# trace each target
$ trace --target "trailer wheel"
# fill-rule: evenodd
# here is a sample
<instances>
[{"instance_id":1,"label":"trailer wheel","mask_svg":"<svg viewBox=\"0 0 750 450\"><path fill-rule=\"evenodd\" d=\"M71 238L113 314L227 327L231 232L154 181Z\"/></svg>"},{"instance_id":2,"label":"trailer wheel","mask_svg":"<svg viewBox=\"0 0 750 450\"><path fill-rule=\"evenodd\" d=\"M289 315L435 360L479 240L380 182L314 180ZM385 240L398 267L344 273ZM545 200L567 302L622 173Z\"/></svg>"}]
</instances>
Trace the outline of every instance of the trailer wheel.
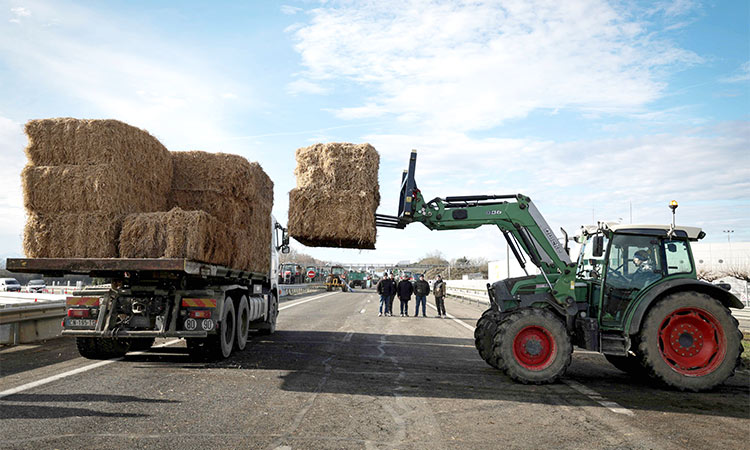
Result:
<instances>
[{"instance_id":1,"label":"trailer wheel","mask_svg":"<svg viewBox=\"0 0 750 450\"><path fill-rule=\"evenodd\" d=\"M497 368L496 361L493 357L493 340L497 327L500 316L498 312L493 309L489 309L485 311L477 322L474 334L475 340L475 346L483 360L493 367Z\"/></svg>"},{"instance_id":2,"label":"trailer wheel","mask_svg":"<svg viewBox=\"0 0 750 450\"><path fill-rule=\"evenodd\" d=\"M494 339L493 353L498 367L514 380L526 384L542 384L554 382L564 374L571 361L572 347L570 337L563 322L551 312L541 308L527 308L512 313L498 324Z\"/></svg>"},{"instance_id":3,"label":"trailer wheel","mask_svg":"<svg viewBox=\"0 0 750 450\"><path fill-rule=\"evenodd\" d=\"M248 339L248 337L250 318L250 311L247 297L243 294L238 302L236 333L236 346L239 351L245 350Z\"/></svg>"},{"instance_id":4,"label":"trailer wheel","mask_svg":"<svg viewBox=\"0 0 750 450\"><path fill-rule=\"evenodd\" d=\"M145 351L151 348L155 342L155 338L129 338L130 351Z\"/></svg>"},{"instance_id":5,"label":"trailer wheel","mask_svg":"<svg viewBox=\"0 0 750 450\"><path fill-rule=\"evenodd\" d=\"M227 296L224 301L220 322L217 329L217 333L204 338L192 338L187 340L188 350L191 355L200 358L204 358L220 360L230 356L233 349L236 331L236 318L234 305L231 297Z\"/></svg>"},{"instance_id":6,"label":"trailer wheel","mask_svg":"<svg viewBox=\"0 0 750 450\"><path fill-rule=\"evenodd\" d=\"M278 301L275 294L270 294L269 299L272 305L269 305L269 311L266 319L263 323L259 325L258 329L258 333L262 335L269 335L274 333L275 331L278 314Z\"/></svg>"},{"instance_id":7,"label":"trailer wheel","mask_svg":"<svg viewBox=\"0 0 750 450\"><path fill-rule=\"evenodd\" d=\"M741 342L742 337L737 321L719 301L700 292L677 292L660 300L648 313L643 323L639 348L642 355L643 363L651 375L669 386L682 390L698 391L710 389L722 383L733 374L740 361L742 351Z\"/></svg>"},{"instance_id":8,"label":"trailer wheel","mask_svg":"<svg viewBox=\"0 0 750 450\"><path fill-rule=\"evenodd\" d=\"M124 339L119 339L91 337L76 337L76 344L80 355L89 359L109 359L124 356L130 349L130 343Z\"/></svg>"}]
</instances>

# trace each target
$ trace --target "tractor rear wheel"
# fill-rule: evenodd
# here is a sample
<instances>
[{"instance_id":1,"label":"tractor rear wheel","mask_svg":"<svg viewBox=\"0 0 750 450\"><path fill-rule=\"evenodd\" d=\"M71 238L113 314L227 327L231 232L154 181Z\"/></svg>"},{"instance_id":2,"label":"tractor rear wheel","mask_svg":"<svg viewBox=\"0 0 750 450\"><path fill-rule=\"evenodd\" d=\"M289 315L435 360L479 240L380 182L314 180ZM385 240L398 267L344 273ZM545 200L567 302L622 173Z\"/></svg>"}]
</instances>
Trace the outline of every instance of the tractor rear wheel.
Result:
<instances>
[{"instance_id":1,"label":"tractor rear wheel","mask_svg":"<svg viewBox=\"0 0 750 450\"><path fill-rule=\"evenodd\" d=\"M493 340L500 317L500 313L492 308L485 311L477 322L474 334L475 340L475 346L483 360L493 367L498 368L493 357Z\"/></svg>"},{"instance_id":2,"label":"tractor rear wheel","mask_svg":"<svg viewBox=\"0 0 750 450\"><path fill-rule=\"evenodd\" d=\"M702 293L688 291L668 295L657 303L649 312L644 320L641 332L639 349L642 356L643 363L651 375L669 386L682 390L698 391L710 389L723 382L733 374L740 361L742 336L737 321L719 301Z\"/></svg>"},{"instance_id":3,"label":"tractor rear wheel","mask_svg":"<svg viewBox=\"0 0 750 450\"><path fill-rule=\"evenodd\" d=\"M563 322L553 312L540 308L524 308L512 313L499 323L494 338L493 354L498 367L514 380L526 384L541 384L554 382L564 374L571 362L572 346L570 337Z\"/></svg>"}]
</instances>

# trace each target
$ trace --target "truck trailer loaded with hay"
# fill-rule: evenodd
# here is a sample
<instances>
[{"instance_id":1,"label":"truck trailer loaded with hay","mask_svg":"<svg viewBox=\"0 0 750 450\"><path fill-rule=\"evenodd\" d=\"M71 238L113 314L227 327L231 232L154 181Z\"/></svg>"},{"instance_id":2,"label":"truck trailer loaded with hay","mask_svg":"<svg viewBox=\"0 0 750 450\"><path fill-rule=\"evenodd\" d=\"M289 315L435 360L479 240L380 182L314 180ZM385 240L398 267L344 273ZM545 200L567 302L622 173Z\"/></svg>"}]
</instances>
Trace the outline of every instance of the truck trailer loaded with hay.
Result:
<instances>
[{"instance_id":1,"label":"truck trailer loaded with hay","mask_svg":"<svg viewBox=\"0 0 750 450\"><path fill-rule=\"evenodd\" d=\"M22 185L28 217L24 234L24 248L27 258L8 258L7 270L47 275L83 274L107 280L109 288L76 291L67 301L62 335L75 336L80 354L89 358L110 358L150 347L157 337L185 337L190 354L214 358L228 357L234 349L244 350L250 332L273 333L278 312L278 250L288 251L288 236L285 229L272 217L273 183L260 166L236 155L195 151L171 152L145 131L115 120L82 120L65 118L30 121L25 128L30 141L26 151L29 163L22 173Z\"/></svg>"}]
</instances>

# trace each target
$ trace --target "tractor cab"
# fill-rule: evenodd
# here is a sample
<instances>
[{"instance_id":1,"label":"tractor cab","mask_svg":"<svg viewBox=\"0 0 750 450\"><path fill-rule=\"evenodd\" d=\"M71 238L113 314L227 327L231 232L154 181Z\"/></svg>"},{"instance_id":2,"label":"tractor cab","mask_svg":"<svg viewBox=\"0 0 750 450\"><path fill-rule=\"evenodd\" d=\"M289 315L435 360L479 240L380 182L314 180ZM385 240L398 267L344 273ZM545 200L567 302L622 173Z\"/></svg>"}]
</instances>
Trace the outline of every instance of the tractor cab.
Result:
<instances>
[{"instance_id":1,"label":"tractor cab","mask_svg":"<svg viewBox=\"0 0 750 450\"><path fill-rule=\"evenodd\" d=\"M579 241L582 245L577 264L576 285L583 289L576 289L577 300L589 303L589 317L597 318L603 330L623 330L637 305L655 286L663 286L663 282L679 278L696 279L695 268L689 242L698 240L706 235L698 227L673 227L661 225L628 225L603 223L598 226L583 227Z\"/></svg>"}]
</instances>

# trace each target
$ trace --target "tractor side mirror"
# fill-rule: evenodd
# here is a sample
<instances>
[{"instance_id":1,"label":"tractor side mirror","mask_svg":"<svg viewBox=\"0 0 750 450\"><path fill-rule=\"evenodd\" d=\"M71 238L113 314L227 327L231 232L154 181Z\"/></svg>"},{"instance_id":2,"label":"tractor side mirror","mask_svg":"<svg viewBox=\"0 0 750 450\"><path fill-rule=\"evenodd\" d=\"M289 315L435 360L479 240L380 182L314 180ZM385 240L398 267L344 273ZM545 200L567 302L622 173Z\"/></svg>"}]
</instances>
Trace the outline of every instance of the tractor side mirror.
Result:
<instances>
[{"instance_id":1,"label":"tractor side mirror","mask_svg":"<svg viewBox=\"0 0 750 450\"><path fill-rule=\"evenodd\" d=\"M281 249L282 254L289 254L290 252L290 247L287 245L283 245Z\"/></svg>"},{"instance_id":2,"label":"tractor side mirror","mask_svg":"<svg viewBox=\"0 0 750 450\"><path fill-rule=\"evenodd\" d=\"M604 252L604 244L603 235L596 235L593 239L593 243L592 256L597 257L597 258L603 256Z\"/></svg>"}]
</instances>

